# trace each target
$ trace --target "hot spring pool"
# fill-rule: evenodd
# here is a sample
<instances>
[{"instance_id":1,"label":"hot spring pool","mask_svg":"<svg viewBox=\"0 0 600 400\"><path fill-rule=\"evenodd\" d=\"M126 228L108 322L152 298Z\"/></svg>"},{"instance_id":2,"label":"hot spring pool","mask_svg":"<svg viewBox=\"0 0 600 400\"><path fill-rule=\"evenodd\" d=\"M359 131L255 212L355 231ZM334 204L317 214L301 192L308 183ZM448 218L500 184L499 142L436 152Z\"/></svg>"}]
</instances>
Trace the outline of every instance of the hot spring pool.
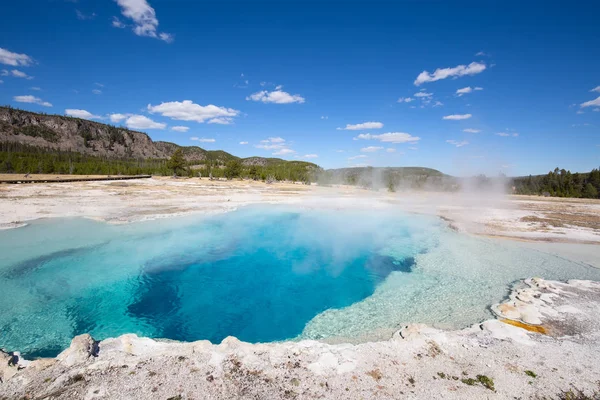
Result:
<instances>
[{"instance_id":1,"label":"hot spring pool","mask_svg":"<svg viewBox=\"0 0 600 400\"><path fill-rule=\"evenodd\" d=\"M600 269L521 247L515 243L473 238L450 231L437 218L379 211L319 211L272 207L255 207L210 217L182 217L122 225L110 225L85 219L41 220L22 228L0 232L0 348L19 350L27 357L53 356L68 346L73 335L90 332L97 340L132 332L142 336L190 341L204 339L217 343L229 335L251 342L265 342L292 339L322 339L335 337L355 341L384 337L405 322L422 322L449 328L463 327L490 317L488 306L503 299L514 281L531 276L542 276L548 279L600 279Z\"/></svg>"}]
</instances>

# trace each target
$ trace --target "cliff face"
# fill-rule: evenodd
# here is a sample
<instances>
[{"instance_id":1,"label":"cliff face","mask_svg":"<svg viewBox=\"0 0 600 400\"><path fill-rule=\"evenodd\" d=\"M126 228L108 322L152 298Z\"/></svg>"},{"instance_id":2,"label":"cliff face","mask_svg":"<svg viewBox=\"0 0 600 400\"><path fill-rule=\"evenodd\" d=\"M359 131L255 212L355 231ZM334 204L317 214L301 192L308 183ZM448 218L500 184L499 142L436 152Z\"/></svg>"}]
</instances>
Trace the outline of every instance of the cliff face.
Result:
<instances>
[{"instance_id":1,"label":"cliff face","mask_svg":"<svg viewBox=\"0 0 600 400\"><path fill-rule=\"evenodd\" d=\"M84 154L112 158L165 158L171 156L165 150L158 148L147 134L81 119L55 115L46 115L6 108L0 108L0 141L17 143L63 151L72 151Z\"/></svg>"},{"instance_id":2,"label":"cliff face","mask_svg":"<svg viewBox=\"0 0 600 400\"><path fill-rule=\"evenodd\" d=\"M285 160L256 157L241 159L222 150L208 151L196 146L180 146L174 143L159 141L153 141L147 134L140 132L88 120L58 115L52 115L40 114L27 111L4 107L0 107L0 142L10 142L60 151L70 151L100 157L125 159L165 159L170 157L177 149L181 149L186 160L201 163L209 159L223 164L232 160L240 160L243 166L263 166L275 163L285 162ZM316 168L316 164L306 163L307 167Z\"/></svg>"},{"instance_id":3,"label":"cliff face","mask_svg":"<svg viewBox=\"0 0 600 400\"><path fill-rule=\"evenodd\" d=\"M54 115L47 115L9 108L0 107L0 142L12 142L61 151L71 151L89 155L111 158L154 159L162 159L170 157L177 149L181 148L187 161L206 161L210 152L196 146L185 147L172 143L159 141L155 142L145 133L83 119ZM237 158L228 153L220 151L212 158L224 162Z\"/></svg>"}]
</instances>

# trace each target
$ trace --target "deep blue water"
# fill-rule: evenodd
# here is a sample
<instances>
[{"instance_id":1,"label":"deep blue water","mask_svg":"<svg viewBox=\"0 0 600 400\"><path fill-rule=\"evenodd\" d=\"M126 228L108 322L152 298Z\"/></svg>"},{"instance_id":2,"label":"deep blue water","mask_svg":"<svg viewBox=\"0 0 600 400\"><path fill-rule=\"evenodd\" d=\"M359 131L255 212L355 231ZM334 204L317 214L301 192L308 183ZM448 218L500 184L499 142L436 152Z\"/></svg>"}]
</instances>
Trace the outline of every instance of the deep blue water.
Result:
<instances>
[{"instance_id":1,"label":"deep blue water","mask_svg":"<svg viewBox=\"0 0 600 400\"><path fill-rule=\"evenodd\" d=\"M80 219L40 221L19 229L0 232L0 254L6 255L0 262L0 286L6 289L0 300L0 347L21 351L28 357L55 355L67 346L74 335L88 332L98 339L130 333L153 337L188 341L206 339L216 343L231 335L245 341L266 342L293 338L299 335L310 320L325 310L342 308L365 299L392 273L410 274L417 254L427 251L427 241L413 239L434 222L430 219L369 213L294 211L278 208L250 208L209 218L187 217L116 226Z\"/></svg>"}]
</instances>

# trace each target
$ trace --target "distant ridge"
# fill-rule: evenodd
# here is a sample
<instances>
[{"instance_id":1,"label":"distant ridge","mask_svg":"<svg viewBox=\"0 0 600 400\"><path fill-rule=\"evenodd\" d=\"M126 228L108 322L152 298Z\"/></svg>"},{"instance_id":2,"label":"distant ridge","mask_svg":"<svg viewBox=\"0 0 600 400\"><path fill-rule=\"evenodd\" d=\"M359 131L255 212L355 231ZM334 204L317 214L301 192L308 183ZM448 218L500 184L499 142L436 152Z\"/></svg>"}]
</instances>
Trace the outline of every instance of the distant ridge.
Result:
<instances>
[{"instance_id":1,"label":"distant ridge","mask_svg":"<svg viewBox=\"0 0 600 400\"><path fill-rule=\"evenodd\" d=\"M161 141L154 141L145 133L125 128L68 116L37 113L8 107L0 107L0 142L9 143L17 143L23 145L64 152L69 151L91 156L112 159L132 160L149 159L168 159L177 149L181 149L186 161L204 163L208 161L223 164L235 160L239 160L243 166L267 166L272 164L291 163L301 163L317 168L317 164L300 161L288 161L277 158L251 157L247 158L240 158L222 150L206 150L197 146L181 146L174 143Z\"/></svg>"},{"instance_id":2,"label":"distant ridge","mask_svg":"<svg viewBox=\"0 0 600 400\"><path fill-rule=\"evenodd\" d=\"M435 169L423 167L352 167L348 168L343 168L329 169L326 171L336 174L342 175L357 174L361 174L378 171L388 171L409 176L414 176L421 175L429 177L443 177L447 175Z\"/></svg>"}]
</instances>

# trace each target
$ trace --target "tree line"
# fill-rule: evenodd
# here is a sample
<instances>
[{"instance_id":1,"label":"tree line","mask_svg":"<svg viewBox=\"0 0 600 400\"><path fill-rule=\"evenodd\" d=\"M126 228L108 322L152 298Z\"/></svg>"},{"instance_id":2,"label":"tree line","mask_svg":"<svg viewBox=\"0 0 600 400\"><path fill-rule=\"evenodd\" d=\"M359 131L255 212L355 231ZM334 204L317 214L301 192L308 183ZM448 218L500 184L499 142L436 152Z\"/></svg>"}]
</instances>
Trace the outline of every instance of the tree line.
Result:
<instances>
[{"instance_id":1,"label":"tree line","mask_svg":"<svg viewBox=\"0 0 600 400\"><path fill-rule=\"evenodd\" d=\"M117 159L86 155L81 153L43 148L10 142L0 142L0 173L61 174L92 175L146 175L150 174L163 175L169 175L167 160L153 159Z\"/></svg>"},{"instance_id":2,"label":"tree line","mask_svg":"<svg viewBox=\"0 0 600 400\"><path fill-rule=\"evenodd\" d=\"M547 175L543 175L513 178L513 184L515 193L529 195L545 195L559 197L592 198L600 198L600 169L594 169L589 173L572 173L568 170L556 168L554 171L550 171Z\"/></svg>"},{"instance_id":3,"label":"tree line","mask_svg":"<svg viewBox=\"0 0 600 400\"><path fill-rule=\"evenodd\" d=\"M186 161L180 148L176 150L170 159L120 159L87 155L75 152L55 150L11 142L0 142L0 173L39 174L113 175L142 175L204 177L223 178L231 179L238 178L244 178L258 180L282 180L299 181L307 183L316 180L316 171L320 169L314 164L298 161L273 160L267 161L265 165L245 165L238 159L227 161L221 161L213 159L207 159L203 161Z\"/></svg>"},{"instance_id":4,"label":"tree line","mask_svg":"<svg viewBox=\"0 0 600 400\"><path fill-rule=\"evenodd\" d=\"M320 170L316 165L300 161L288 161L276 159L266 160L265 165L245 165L240 159L235 159L224 162L208 159L201 162L186 162L181 149L177 149L168 161L167 165L172 175L194 177L222 178L231 179L240 178L267 181L290 181L308 183L313 182L317 179L317 175Z\"/></svg>"}]
</instances>

